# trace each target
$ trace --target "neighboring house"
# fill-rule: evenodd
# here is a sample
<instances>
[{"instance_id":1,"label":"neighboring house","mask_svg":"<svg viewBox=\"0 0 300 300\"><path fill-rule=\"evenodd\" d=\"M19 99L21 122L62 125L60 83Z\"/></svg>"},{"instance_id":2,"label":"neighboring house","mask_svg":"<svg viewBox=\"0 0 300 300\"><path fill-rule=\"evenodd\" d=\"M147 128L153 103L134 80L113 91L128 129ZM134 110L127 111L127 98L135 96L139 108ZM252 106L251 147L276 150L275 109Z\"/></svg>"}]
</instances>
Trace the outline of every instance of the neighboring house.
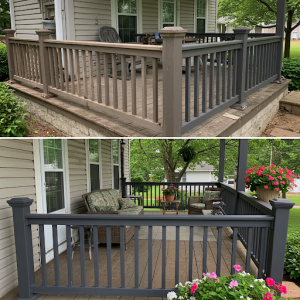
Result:
<instances>
[{"instance_id":1,"label":"neighboring house","mask_svg":"<svg viewBox=\"0 0 300 300\"><path fill-rule=\"evenodd\" d=\"M0 298L18 285L17 276L17 269L12 211L6 201L15 198L27 197L34 200L31 209L31 213L44 213L79 214L86 210L83 200L82 195L92 190L103 188L119 188L119 179L123 171L126 178L130 179L129 146L129 141L113 140L43 140L0 140L0 187L1 191L0 200L1 209L0 222ZM38 269L40 265L38 227L33 226L33 246L35 269ZM45 226L46 237L47 259L52 259L52 234ZM59 238L59 251L63 251L65 247L65 231L58 230ZM121 161L125 161L122 168Z\"/></svg>"},{"instance_id":2,"label":"neighboring house","mask_svg":"<svg viewBox=\"0 0 300 300\"><path fill-rule=\"evenodd\" d=\"M192 169L188 168L186 171L186 172L182 177L181 182L209 182L218 181L218 177L217 177L213 174L214 170L214 167L210 165L205 165L202 167L199 165Z\"/></svg>"},{"instance_id":3,"label":"neighboring house","mask_svg":"<svg viewBox=\"0 0 300 300\"><path fill-rule=\"evenodd\" d=\"M149 1L145 0L101 0L97 1L89 0L84 1L80 0L57 0L53 1L45 0L31 0L27 1L15 0L10 0L10 6L12 22L12 28L16 30L16 36L20 38L36 38L35 31L49 25L50 23L43 25L42 20L48 18L55 18L52 37L61 40L92 41L99 41L99 29L103 26L111 26L117 29L123 42L131 42L136 40L135 34L140 33L154 33L166 26L180 26L186 29L190 32L216 32L216 24L218 0L153 0Z\"/></svg>"},{"instance_id":4,"label":"neighboring house","mask_svg":"<svg viewBox=\"0 0 300 300\"><path fill-rule=\"evenodd\" d=\"M230 24L230 20L229 22L224 18L221 18L217 19L217 32L220 33L233 33L234 26ZM254 26L256 27L249 32L251 33L262 33L262 28L259 26Z\"/></svg>"},{"instance_id":5,"label":"neighboring house","mask_svg":"<svg viewBox=\"0 0 300 300\"><path fill-rule=\"evenodd\" d=\"M291 40L300 40L300 26L299 26L293 30L291 34ZM262 32L265 33L274 33L276 32L276 28L274 27L270 28L263 28ZM293 26L291 27L293 27L297 24L295 23L291 25Z\"/></svg>"}]
</instances>

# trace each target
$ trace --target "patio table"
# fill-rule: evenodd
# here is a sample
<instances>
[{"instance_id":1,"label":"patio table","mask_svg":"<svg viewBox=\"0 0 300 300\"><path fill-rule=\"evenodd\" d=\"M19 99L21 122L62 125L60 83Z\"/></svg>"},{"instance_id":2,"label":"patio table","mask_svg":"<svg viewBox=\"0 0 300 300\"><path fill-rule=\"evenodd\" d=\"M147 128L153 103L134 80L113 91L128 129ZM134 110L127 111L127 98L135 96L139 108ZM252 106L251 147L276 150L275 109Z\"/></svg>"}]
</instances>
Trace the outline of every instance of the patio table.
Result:
<instances>
[{"instance_id":1,"label":"patio table","mask_svg":"<svg viewBox=\"0 0 300 300\"><path fill-rule=\"evenodd\" d=\"M178 210L180 202L180 200L175 200L171 202L165 201L167 200L162 200L161 203L163 207L163 215L178 215ZM166 204L173 204L175 203L176 205L176 211L166 211Z\"/></svg>"}]
</instances>

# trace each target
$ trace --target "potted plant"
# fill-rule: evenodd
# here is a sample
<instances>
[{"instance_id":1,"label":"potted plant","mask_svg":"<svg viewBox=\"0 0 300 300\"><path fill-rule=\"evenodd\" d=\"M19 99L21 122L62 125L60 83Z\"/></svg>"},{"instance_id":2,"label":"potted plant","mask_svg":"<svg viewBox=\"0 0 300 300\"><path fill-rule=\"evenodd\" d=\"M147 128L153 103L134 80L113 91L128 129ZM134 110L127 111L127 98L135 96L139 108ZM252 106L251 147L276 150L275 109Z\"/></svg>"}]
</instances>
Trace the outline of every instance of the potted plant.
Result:
<instances>
[{"instance_id":1,"label":"potted plant","mask_svg":"<svg viewBox=\"0 0 300 300\"><path fill-rule=\"evenodd\" d=\"M246 187L250 189L252 192L256 191L258 199L262 200L269 204L269 200L277 198L280 191L285 193L293 189L293 186L297 187L294 182L297 176L293 174L293 172L287 168L282 168L273 164L268 167L254 167L246 171L245 181Z\"/></svg>"},{"instance_id":2,"label":"potted plant","mask_svg":"<svg viewBox=\"0 0 300 300\"><path fill-rule=\"evenodd\" d=\"M163 189L163 195L164 195L167 202L173 202L175 197L175 193L176 194L179 189L180 191L180 189L176 187L172 184L165 189Z\"/></svg>"},{"instance_id":3,"label":"potted plant","mask_svg":"<svg viewBox=\"0 0 300 300\"><path fill-rule=\"evenodd\" d=\"M214 273L203 273L202 279L196 279L191 282L188 281L184 284L180 283L175 287L179 290L176 294L174 291L167 294L168 300L205 300L215 300L219 299L236 300L241 300L239 299L248 300L255 299L273 300L286 299L276 295L279 292L285 294L287 293L287 288L279 283L276 284L274 280L270 278L266 278L266 280L260 279L255 279L254 276L241 270L241 266L237 265L233 265L236 273L227 277L219 277Z\"/></svg>"},{"instance_id":4,"label":"potted plant","mask_svg":"<svg viewBox=\"0 0 300 300\"><path fill-rule=\"evenodd\" d=\"M184 161L186 162L190 162L191 161L196 157L197 153L196 149L193 146L189 145L184 145L179 151L179 155L181 155L182 156Z\"/></svg>"}]
</instances>

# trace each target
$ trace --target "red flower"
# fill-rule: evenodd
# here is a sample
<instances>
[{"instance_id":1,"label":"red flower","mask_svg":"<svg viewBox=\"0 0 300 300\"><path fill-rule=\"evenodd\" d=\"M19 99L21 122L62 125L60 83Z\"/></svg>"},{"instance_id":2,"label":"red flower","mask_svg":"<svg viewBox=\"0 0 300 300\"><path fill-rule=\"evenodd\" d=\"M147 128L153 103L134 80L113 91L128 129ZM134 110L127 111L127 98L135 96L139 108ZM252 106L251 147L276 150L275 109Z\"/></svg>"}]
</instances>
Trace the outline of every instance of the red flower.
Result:
<instances>
[{"instance_id":1,"label":"red flower","mask_svg":"<svg viewBox=\"0 0 300 300\"><path fill-rule=\"evenodd\" d=\"M274 186L278 186L280 184L276 181L274 182L273 183Z\"/></svg>"},{"instance_id":2,"label":"red flower","mask_svg":"<svg viewBox=\"0 0 300 300\"><path fill-rule=\"evenodd\" d=\"M280 286L279 291L282 293L286 294L287 292L286 286Z\"/></svg>"},{"instance_id":3,"label":"red flower","mask_svg":"<svg viewBox=\"0 0 300 300\"><path fill-rule=\"evenodd\" d=\"M268 286L270 287L274 285L275 283L275 281L271 278L267 278L266 281Z\"/></svg>"},{"instance_id":4,"label":"red flower","mask_svg":"<svg viewBox=\"0 0 300 300\"><path fill-rule=\"evenodd\" d=\"M275 179L271 176L269 176L269 180L272 181Z\"/></svg>"},{"instance_id":5,"label":"red flower","mask_svg":"<svg viewBox=\"0 0 300 300\"><path fill-rule=\"evenodd\" d=\"M282 177L281 176L277 176L278 179L282 179Z\"/></svg>"},{"instance_id":6,"label":"red flower","mask_svg":"<svg viewBox=\"0 0 300 300\"><path fill-rule=\"evenodd\" d=\"M276 171L273 170L269 171L273 174L276 174Z\"/></svg>"},{"instance_id":7,"label":"red flower","mask_svg":"<svg viewBox=\"0 0 300 300\"><path fill-rule=\"evenodd\" d=\"M263 171L267 168L264 167L259 167L259 170Z\"/></svg>"}]
</instances>

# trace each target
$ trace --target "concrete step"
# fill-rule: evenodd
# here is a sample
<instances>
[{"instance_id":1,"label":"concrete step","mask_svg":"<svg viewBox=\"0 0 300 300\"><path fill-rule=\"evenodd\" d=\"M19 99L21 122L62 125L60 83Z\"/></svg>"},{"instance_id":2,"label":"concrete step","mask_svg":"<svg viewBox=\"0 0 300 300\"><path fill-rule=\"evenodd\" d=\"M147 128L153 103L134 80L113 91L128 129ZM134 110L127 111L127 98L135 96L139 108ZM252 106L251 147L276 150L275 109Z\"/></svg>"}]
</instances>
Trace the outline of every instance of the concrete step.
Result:
<instances>
[{"instance_id":1,"label":"concrete step","mask_svg":"<svg viewBox=\"0 0 300 300\"><path fill-rule=\"evenodd\" d=\"M282 283L287 289L287 293L286 295L282 294L283 297L285 298L289 298L289 297L296 300L300 299L300 287L298 287L295 283L287 281L283 281Z\"/></svg>"},{"instance_id":2,"label":"concrete step","mask_svg":"<svg viewBox=\"0 0 300 300\"><path fill-rule=\"evenodd\" d=\"M271 131L270 136L275 137L300 137L300 133L298 133L286 130L279 128L275 128Z\"/></svg>"},{"instance_id":3,"label":"concrete step","mask_svg":"<svg viewBox=\"0 0 300 300\"><path fill-rule=\"evenodd\" d=\"M287 111L292 114L300 116L300 91L293 91L291 92L281 100L280 101L280 109L286 110Z\"/></svg>"}]
</instances>

